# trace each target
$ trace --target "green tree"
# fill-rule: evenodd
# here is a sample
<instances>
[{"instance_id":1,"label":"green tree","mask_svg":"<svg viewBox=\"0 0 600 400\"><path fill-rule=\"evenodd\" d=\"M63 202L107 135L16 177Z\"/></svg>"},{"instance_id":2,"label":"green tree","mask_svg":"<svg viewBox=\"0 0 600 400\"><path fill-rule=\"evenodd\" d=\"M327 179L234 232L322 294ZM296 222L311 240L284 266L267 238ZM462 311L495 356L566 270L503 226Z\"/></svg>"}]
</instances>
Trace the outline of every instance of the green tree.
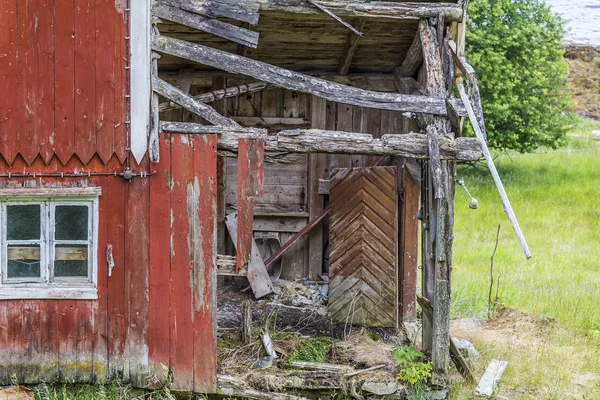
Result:
<instances>
[{"instance_id":1,"label":"green tree","mask_svg":"<svg viewBox=\"0 0 600 400\"><path fill-rule=\"evenodd\" d=\"M466 48L466 56L478 75L489 145L497 149L510 149L522 152L530 152L541 146L556 148L565 143L567 129L570 123L571 105L566 88L567 65L562 42L565 31L563 20L541 0L473 0L469 3Z\"/></svg>"}]
</instances>

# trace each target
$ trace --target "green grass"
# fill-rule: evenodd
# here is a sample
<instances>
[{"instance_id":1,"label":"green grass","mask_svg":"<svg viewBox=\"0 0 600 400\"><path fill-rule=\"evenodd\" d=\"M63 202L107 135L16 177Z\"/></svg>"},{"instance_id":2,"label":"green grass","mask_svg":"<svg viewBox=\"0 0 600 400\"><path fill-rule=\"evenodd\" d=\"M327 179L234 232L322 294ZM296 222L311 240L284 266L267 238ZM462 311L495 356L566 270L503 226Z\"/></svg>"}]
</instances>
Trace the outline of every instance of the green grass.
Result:
<instances>
[{"instance_id":1,"label":"green grass","mask_svg":"<svg viewBox=\"0 0 600 400\"><path fill-rule=\"evenodd\" d=\"M486 316L489 281L490 257L494 247L497 225L501 225L499 244L494 263L495 278L500 275L499 297L502 303L530 312L554 317L562 324L584 330L600 330L600 201L600 139L590 134L593 129L600 130L600 122L582 120L574 129L568 147L554 151L540 151L534 154L501 154L495 159L498 170L533 255L530 260L526 260L503 210L496 188L487 170L479 171L469 166L459 166L456 177L464 177L468 189L479 201L479 208L473 211L467 207L468 199L465 193L457 186L455 205L455 237L453 254L454 266L452 280L452 317L471 316Z\"/></svg>"}]
</instances>

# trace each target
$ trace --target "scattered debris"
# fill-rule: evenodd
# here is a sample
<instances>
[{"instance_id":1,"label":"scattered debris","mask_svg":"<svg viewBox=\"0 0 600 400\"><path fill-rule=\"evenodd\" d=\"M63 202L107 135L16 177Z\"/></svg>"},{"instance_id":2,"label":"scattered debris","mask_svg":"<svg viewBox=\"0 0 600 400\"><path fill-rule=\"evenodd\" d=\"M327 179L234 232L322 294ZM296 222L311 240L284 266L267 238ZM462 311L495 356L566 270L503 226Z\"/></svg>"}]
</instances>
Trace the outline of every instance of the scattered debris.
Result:
<instances>
[{"instance_id":1,"label":"scattered debris","mask_svg":"<svg viewBox=\"0 0 600 400\"><path fill-rule=\"evenodd\" d=\"M22 386L16 386L0 390L0 400L36 400L32 390L26 387Z\"/></svg>"},{"instance_id":2,"label":"scattered debris","mask_svg":"<svg viewBox=\"0 0 600 400\"><path fill-rule=\"evenodd\" d=\"M485 372L481 378L475 391L475 395L480 396L491 397L494 391L497 387L499 381L504 372L508 365L508 362L496 359L492 359L492 361L488 365Z\"/></svg>"},{"instance_id":3,"label":"scattered debris","mask_svg":"<svg viewBox=\"0 0 600 400\"><path fill-rule=\"evenodd\" d=\"M333 356L336 362L344 364L352 364L361 367L371 367L378 366L382 364L389 367L393 367L395 363L392 352L395 346L392 344L387 344L382 341L376 341L369 335L359 333L348 336L345 340L337 343L334 346Z\"/></svg>"}]
</instances>

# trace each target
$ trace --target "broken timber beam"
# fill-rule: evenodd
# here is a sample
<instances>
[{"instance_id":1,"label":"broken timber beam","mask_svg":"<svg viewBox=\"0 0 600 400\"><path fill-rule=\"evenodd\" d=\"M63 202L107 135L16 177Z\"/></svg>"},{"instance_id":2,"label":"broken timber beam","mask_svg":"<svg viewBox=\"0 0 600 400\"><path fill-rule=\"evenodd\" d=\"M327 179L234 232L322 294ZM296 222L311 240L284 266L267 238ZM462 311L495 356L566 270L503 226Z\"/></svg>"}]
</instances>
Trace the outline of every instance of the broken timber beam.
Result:
<instances>
[{"instance_id":1,"label":"broken timber beam","mask_svg":"<svg viewBox=\"0 0 600 400\"><path fill-rule=\"evenodd\" d=\"M208 133L219 134L218 143L219 149L237 152L238 148L238 139L245 137L258 137L264 135L265 139L265 151L297 153L317 153L398 156L407 158L422 159L428 158L428 141L426 135L413 133L404 135L390 134L384 135L380 138L374 138L370 134L314 129L304 129L284 130L274 135L266 136L265 129L235 127L231 128L207 126L198 124L177 122L162 122L160 129L164 132L195 134L204 134ZM440 137L439 141L440 157L444 160L470 161L479 160L482 156L480 145L475 138L452 138Z\"/></svg>"},{"instance_id":2,"label":"broken timber beam","mask_svg":"<svg viewBox=\"0 0 600 400\"><path fill-rule=\"evenodd\" d=\"M345 76L348 72L350 67L359 42L360 36L353 33L348 33L348 34L344 50L342 55L338 72L339 76ZM366 22L366 18L359 18L355 20L353 26L357 31L362 31L364 27Z\"/></svg>"},{"instance_id":3,"label":"broken timber beam","mask_svg":"<svg viewBox=\"0 0 600 400\"><path fill-rule=\"evenodd\" d=\"M422 47L421 42L421 29L419 29L416 34L410 47L406 54L405 58L401 65L395 68L393 72L395 81L399 79L399 78L412 77L417 73L422 63L423 59ZM398 89L400 92L401 90L399 87Z\"/></svg>"},{"instance_id":4,"label":"broken timber beam","mask_svg":"<svg viewBox=\"0 0 600 400\"><path fill-rule=\"evenodd\" d=\"M432 17L438 17L441 13L447 21L461 21L463 16L463 10L461 4L402 2L362 1L330 0L325 1L317 1L319 5L327 9L338 16L376 18L409 19L416 19ZM322 12L316 8L312 7L304 0L257 0L261 7L261 11L270 11L307 14L314 14Z\"/></svg>"},{"instance_id":5,"label":"broken timber beam","mask_svg":"<svg viewBox=\"0 0 600 400\"><path fill-rule=\"evenodd\" d=\"M187 110L198 115L213 124L217 125L233 127L239 126L236 122L223 116L211 107L198 101L191 96L154 75L152 81L152 87L155 92L180 105Z\"/></svg>"},{"instance_id":6,"label":"broken timber beam","mask_svg":"<svg viewBox=\"0 0 600 400\"><path fill-rule=\"evenodd\" d=\"M446 99L439 99L431 97L377 92L346 86L282 68L202 45L164 36L153 37L152 44L153 50L203 64L232 73L250 76L286 89L308 93L337 102L371 108L411 112L438 115L448 115ZM449 99L448 104L455 108L458 115L467 115L464 106L459 99Z\"/></svg>"},{"instance_id":7,"label":"broken timber beam","mask_svg":"<svg viewBox=\"0 0 600 400\"><path fill-rule=\"evenodd\" d=\"M240 95L253 93L274 88L271 84L263 82L254 82L252 83L244 84L225 88L193 96L194 99L203 103L209 103L214 102L228 98L240 96ZM167 102L159 104L159 112L170 111L181 107L181 106Z\"/></svg>"},{"instance_id":8,"label":"broken timber beam","mask_svg":"<svg viewBox=\"0 0 600 400\"><path fill-rule=\"evenodd\" d=\"M182 9L198 14L214 18L221 17L229 18L254 25L258 23L260 6L255 0L162 0L163 2Z\"/></svg>"},{"instance_id":9,"label":"broken timber beam","mask_svg":"<svg viewBox=\"0 0 600 400\"><path fill-rule=\"evenodd\" d=\"M256 48L258 43L259 33L218 20L198 15L194 13L165 3L159 0L154 0L152 6L152 12L154 16L205 32L209 33L248 47Z\"/></svg>"}]
</instances>

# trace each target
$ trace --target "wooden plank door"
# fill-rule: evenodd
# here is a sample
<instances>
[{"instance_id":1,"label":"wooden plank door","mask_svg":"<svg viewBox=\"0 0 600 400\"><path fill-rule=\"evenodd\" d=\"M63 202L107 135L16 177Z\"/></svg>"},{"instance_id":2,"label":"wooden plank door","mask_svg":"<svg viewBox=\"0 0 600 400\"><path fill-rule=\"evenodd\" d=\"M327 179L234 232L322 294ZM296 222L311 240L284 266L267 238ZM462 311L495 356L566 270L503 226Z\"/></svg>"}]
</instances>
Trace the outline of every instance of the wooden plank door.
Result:
<instances>
[{"instance_id":1,"label":"wooden plank door","mask_svg":"<svg viewBox=\"0 0 600 400\"><path fill-rule=\"evenodd\" d=\"M369 168L340 169L335 171L330 182L330 270L329 315L336 322L351 322L359 325L383 327L398 327L398 220L397 216L398 202L396 172L395 167L373 167Z\"/></svg>"}]
</instances>

